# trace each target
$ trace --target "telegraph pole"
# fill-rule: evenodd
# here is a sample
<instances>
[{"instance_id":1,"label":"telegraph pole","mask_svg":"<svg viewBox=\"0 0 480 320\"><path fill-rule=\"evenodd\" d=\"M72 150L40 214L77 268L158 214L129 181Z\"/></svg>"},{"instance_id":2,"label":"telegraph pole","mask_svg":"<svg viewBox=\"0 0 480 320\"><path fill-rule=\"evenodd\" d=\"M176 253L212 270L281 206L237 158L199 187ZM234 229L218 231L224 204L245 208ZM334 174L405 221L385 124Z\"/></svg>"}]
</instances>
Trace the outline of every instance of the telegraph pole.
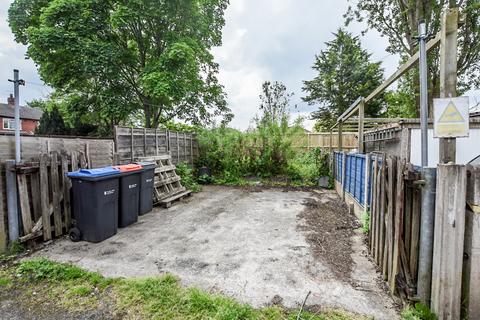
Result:
<instances>
[{"instance_id":1,"label":"telegraph pole","mask_svg":"<svg viewBox=\"0 0 480 320\"><path fill-rule=\"evenodd\" d=\"M20 129L20 109L19 102L20 98L19 93L19 85L25 85L25 81L19 78L19 71L16 69L14 69L14 80L9 79L8 81L14 83L14 102L15 108L14 112L15 120L14 118L15 124L15 160L17 164L21 162L21 158Z\"/></svg>"}]
</instances>

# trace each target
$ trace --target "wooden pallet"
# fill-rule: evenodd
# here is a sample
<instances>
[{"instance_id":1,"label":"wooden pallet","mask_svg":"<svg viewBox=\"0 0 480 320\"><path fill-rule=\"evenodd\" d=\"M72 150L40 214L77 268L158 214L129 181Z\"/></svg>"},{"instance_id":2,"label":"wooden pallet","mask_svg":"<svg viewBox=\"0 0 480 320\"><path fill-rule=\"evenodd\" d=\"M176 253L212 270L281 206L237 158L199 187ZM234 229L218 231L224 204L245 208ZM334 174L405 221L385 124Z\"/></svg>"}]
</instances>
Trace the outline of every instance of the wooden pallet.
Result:
<instances>
[{"instance_id":1,"label":"wooden pallet","mask_svg":"<svg viewBox=\"0 0 480 320\"><path fill-rule=\"evenodd\" d=\"M175 165L172 164L170 155L159 155L150 157L140 158L137 160L141 161L156 162L154 189L154 204L160 204L168 208L174 201L183 199L185 197L190 195L191 191L182 186L181 181L181 177L177 175Z\"/></svg>"},{"instance_id":2,"label":"wooden pallet","mask_svg":"<svg viewBox=\"0 0 480 320\"><path fill-rule=\"evenodd\" d=\"M159 204L167 208L171 207L172 203L176 201L179 201L185 198L186 197L191 196L192 191L188 190L181 192L174 195L168 198L162 199L163 200L159 201Z\"/></svg>"}]
</instances>

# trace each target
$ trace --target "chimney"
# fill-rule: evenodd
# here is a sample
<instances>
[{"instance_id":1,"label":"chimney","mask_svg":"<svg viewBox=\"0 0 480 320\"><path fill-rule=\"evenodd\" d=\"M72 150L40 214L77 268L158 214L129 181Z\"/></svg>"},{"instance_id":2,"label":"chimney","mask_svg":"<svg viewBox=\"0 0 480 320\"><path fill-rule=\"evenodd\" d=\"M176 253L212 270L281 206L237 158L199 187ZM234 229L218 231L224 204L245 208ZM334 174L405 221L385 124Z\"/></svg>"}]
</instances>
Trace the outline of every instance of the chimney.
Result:
<instances>
[{"instance_id":1,"label":"chimney","mask_svg":"<svg viewBox=\"0 0 480 320\"><path fill-rule=\"evenodd\" d=\"M8 104L8 106L14 108L15 106L15 100L12 94L11 93L7 100Z\"/></svg>"}]
</instances>

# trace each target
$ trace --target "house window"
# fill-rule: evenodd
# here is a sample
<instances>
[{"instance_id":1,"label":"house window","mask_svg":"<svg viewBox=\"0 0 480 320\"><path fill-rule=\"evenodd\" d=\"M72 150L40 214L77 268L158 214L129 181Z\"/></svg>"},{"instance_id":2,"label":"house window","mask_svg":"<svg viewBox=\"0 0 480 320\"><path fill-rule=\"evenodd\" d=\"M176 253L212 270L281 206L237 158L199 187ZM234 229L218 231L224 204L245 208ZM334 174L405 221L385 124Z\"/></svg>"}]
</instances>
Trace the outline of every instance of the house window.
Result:
<instances>
[{"instance_id":1,"label":"house window","mask_svg":"<svg viewBox=\"0 0 480 320\"><path fill-rule=\"evenodd\" d=\"M4 118L3 121L3 129L8 130L15 130L15 119L8 118ZM22 124L20 120L20 130L22 130Z\"/></svg>"}]
</instances>

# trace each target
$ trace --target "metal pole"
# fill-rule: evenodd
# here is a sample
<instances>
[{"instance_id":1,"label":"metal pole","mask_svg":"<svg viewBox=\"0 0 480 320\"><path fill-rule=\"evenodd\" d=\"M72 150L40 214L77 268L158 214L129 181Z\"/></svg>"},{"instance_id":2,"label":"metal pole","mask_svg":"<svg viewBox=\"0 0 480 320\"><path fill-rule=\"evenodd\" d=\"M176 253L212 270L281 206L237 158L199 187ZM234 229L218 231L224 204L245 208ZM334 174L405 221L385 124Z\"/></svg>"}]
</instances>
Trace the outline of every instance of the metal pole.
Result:
<instances>
[{"instance_id":1,"label":"metal pole","mask_svg":"<svg viewBox=\"0 0 480 320\"><path fill-rule=\"evenodd\" d=\"M19 239L19 223L18 204L17 185L17 181L15 169L15 160L6 160L5 164L6 176L6 185L7 203L8 221L9 241L13 242Z\"/></svg>"},{"instance_id":2,"label":"metal pole","mask_svg":"<svg viewBox=\"0 0 480 320\"><path fill-rule=\"evenodd\" d=\"M435 215L436 180L436 168L422 168L422 175L423 183L422 190L421 219L420 228L419 257L417 291L417 295L424 304L428 306L430 305L431 292L432 270L434 233Z\"/></svg>"},{"instance_id":3,"label":"metal pole","mask_svg":"<svg viewBox=\"0 0 480 320\"><path fill-rule=\"evenodd\" d=\"M15 108L14 112L15 132L15 159L16 163L21 163L21 149L20 132L21 128L20 119L20 108L19 103L20 99L19 92L19 85L25 85L24 80L19 79L19 71L16 69L14 69L14 80L7 80L14 83L14 104Z\"/></svg>"},{"instance_id":4,"label":"metal pole","mask_svg":"<svg viewBox=\"0 0 480 320\"><path fill-rule=\"evenodd\" d=\"M427 75L428 69L427 60L426 43L428 36L426 30L426 25L424 21L419 23L418 31L419 33L418 40L419 38L419 63L420 85L420 100L421 134L421 163L422 167L428 167L428 82Z\"/></svg>"}]
</instances>

